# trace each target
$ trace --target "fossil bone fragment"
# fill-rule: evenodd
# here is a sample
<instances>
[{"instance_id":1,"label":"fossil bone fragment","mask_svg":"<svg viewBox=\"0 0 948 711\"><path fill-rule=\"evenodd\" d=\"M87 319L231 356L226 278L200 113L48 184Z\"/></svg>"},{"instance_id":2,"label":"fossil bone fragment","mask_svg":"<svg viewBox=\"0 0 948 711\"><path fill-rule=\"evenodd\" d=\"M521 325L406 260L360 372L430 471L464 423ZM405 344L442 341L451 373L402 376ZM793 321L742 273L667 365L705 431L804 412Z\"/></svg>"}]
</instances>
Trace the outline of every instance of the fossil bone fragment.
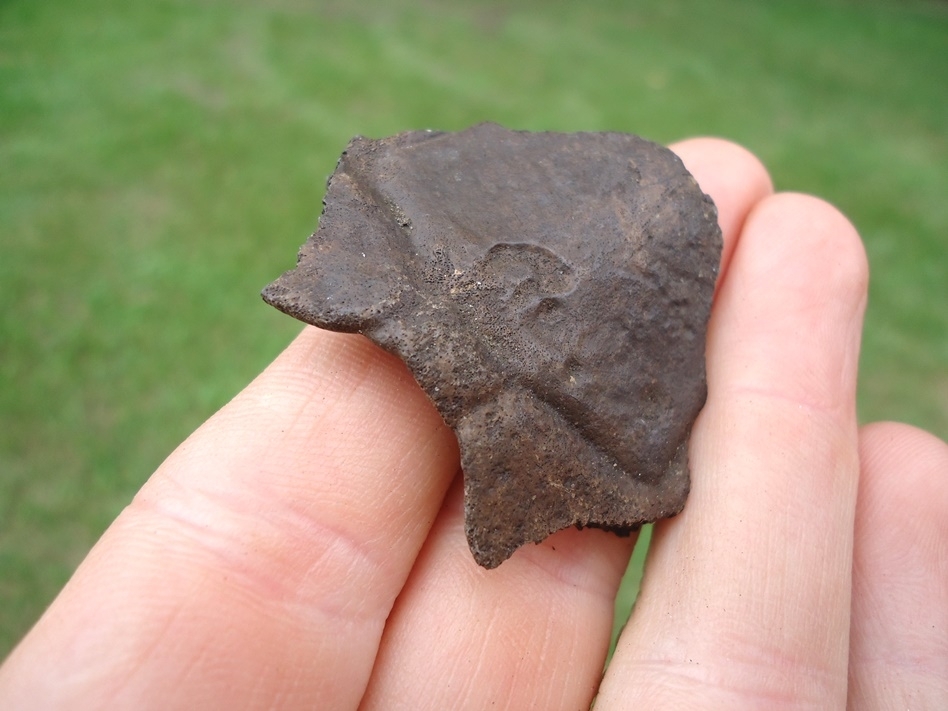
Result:
<instances>
[{"instance_id":1,"label":"fossil bone fragment","mask_svg":"<svg viewBox=\"0 0 948 711\"><path fill-rule=\"evenodd\" d=\"M691 427L705 400L705 335L722 246L715 207L672 151L635 136L617 133L527 133L486 123L458 133L410 132L379 140L352 139L330 179L318 230L301 248L297 266L264 289L264 300L286 313L321 328L362 334L402 358L458 438L464 475L466 533L474 557L483 567L496 567L522 545L569 526L597 527L623 533L682 510L689 489L688 444Z\"/></svg>"}]
</instances>

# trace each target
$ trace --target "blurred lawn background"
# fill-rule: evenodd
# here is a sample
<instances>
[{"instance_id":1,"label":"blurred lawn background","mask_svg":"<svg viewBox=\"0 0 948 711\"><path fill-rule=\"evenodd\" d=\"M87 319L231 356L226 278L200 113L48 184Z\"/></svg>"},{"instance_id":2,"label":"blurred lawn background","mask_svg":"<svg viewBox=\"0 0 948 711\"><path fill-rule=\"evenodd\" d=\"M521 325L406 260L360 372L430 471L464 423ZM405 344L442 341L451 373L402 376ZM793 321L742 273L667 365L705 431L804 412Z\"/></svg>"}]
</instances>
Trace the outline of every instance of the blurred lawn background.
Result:
<instances>
[{"instance_id":1,"label":"blurred lawn background","mask_svg":"<svg viewBox=\"0 0 948 711\"><path fill-rule=\"evenodd\" d=\"M114 516L173 447L263 368L299 330L298 324L261 303L259 288L293 264L296 250L316 225L325 179L350 136L379 137L415 128L459 129L487 119L520 129L630 131L664 142L696 134L717 134L741 142L766 160L778 188L821 194L849 214L865 238L873 271L859 394L861 419L898 418L948 436L948 2L935 0L643 1L549 2L227 0L0 0L0 658L26 632ZM638 581L634 562L618 602L619 623L627 613Z\"/></svg>"}]
</instances>

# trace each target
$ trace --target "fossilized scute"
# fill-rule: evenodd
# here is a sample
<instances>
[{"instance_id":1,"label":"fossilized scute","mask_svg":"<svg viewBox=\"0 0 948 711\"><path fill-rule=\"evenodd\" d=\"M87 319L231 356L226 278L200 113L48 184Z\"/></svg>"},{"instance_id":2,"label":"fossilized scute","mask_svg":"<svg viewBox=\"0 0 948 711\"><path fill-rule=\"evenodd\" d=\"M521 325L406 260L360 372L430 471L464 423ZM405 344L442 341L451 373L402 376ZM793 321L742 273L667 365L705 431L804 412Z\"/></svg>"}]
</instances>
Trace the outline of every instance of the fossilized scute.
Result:
<instances>
[{"instance_id":1,"label":"fossilized scute","mask_svg":"<svg viewBox=\"0 0 948 711\"><path fill-rule=\"evenodd\" d=\"M412 131L381 140L352 139L330 179L318 231L301 247L297 266L264 289L264 300L292 316L322 328L362 334L402 358L458 438L464 475L466 531L474 558L484 567L496 567L520 546L571 525L599 527L623 533L682 510L689 489L688 444L691 427L705 400L705 334L722 248L715 207L672 151L632 135L616 133L527 133L484 124L458 133Z\"/></svg>"}]
</instances>

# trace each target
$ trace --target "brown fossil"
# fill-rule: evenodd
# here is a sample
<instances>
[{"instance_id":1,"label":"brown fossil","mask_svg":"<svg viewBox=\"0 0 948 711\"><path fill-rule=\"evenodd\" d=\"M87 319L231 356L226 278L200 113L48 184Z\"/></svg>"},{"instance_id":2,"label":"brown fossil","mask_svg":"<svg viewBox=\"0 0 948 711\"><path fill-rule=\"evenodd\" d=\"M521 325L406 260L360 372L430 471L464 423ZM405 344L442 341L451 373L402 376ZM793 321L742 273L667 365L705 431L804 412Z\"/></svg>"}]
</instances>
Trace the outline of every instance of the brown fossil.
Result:
<instances>
[{"instance_id":1,"label":"brown fossil","mask_svg":"<svg viewBox=\"0 0 948 711\"><path fill-rule=\"evenodd\" d=\"M632 135L613 133L527 133L486 123L458 133L410 132L380 140L352 139L329 182L318 230L301 248L297 266L264 289L264 300L294 317L329 330L360 333L402 358L458 437L465 480L466 532L474 558L493 569L520 547L568 526L597 527L624 533L682 510L689 488L687 449L691 427L705 400L705 335L722 246L714 206L672 151Z\"/></svg>"}]
</instances>

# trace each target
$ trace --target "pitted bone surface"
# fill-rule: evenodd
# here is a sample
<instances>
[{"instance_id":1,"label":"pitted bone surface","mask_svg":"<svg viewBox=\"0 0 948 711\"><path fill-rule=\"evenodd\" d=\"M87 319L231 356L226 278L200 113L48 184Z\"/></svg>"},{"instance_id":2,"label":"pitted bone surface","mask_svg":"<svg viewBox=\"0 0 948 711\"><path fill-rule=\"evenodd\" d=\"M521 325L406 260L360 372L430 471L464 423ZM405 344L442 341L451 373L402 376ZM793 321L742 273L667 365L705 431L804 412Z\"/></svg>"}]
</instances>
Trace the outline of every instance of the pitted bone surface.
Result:
<instances>
[{"instance_id":1,"label":"pitted bone surface","mask_svg":"<svg viewBox=\"0 0 948 711\"><path fill-rule=\"evenodd\" d=\"M691 427L706 398L704 355L706 330L722 244L714 206L672 151L634 136L616 133L527 133L484 124L458 133L410 132L380 140L352 139L330 179L318 230L301 248L297 266L264 289L264 300L293 316L321 328L362 334L401 357L458 437L465 480L466 533L476 561L495 568L521 546L568 526L593 526L624 533L682 510L689 488L687 449Z\"/></svg>"}]
</instances>

